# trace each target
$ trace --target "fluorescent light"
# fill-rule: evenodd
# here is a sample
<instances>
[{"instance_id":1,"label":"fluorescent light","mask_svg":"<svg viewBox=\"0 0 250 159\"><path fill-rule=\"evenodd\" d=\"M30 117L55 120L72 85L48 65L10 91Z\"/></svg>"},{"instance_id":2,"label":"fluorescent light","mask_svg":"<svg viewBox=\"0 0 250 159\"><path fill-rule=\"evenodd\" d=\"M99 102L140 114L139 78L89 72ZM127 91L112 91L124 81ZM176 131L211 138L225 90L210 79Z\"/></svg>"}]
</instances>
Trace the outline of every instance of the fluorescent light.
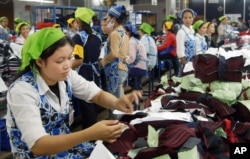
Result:
<instances>
[{"instance_id":1,"label":"fluorescent light","mask_svg":"<svg viewBox=\"0 0 250 159\"><path fill-rule=\"evenodd\" d=\"M29 2L33 2L46 3L54 3L54 1L44 0L19 0L17 1Z\"/></svg>"}]
</instances>

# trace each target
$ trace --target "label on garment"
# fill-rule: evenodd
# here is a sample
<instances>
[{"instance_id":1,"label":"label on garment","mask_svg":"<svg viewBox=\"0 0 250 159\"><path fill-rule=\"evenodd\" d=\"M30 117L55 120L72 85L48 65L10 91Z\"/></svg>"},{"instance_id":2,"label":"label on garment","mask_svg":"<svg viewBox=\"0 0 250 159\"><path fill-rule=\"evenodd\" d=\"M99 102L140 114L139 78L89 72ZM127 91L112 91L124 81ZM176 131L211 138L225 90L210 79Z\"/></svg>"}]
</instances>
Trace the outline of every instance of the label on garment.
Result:
<instances>
[{"instance_id":1,"label":"label on garment","mask_svg":"<svg viewBox=\"0 0 250 159\"><path fill-rule=\"evenodd\" d=\"M74 108L73 110L72 106L70 106L69 113L69 126L73 123L74 119Z\"/></svg>"}]
</instances>

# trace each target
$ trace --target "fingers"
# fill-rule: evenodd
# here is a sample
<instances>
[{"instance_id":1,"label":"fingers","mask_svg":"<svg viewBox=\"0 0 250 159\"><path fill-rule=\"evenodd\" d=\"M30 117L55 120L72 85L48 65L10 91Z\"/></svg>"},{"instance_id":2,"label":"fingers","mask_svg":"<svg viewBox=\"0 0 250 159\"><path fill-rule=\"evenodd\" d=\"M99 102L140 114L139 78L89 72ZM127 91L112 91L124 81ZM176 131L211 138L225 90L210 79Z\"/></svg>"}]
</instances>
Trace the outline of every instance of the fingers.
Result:
<instances>
[{"instance_id":1,"label":"fingers","mask_svg":"<svg viewBox=\"0 0 250 159\"><path fill-rule=\"evenodd\" d=\"M139 99L142 98L142 91L133 91L130 95L129 97L131 102L132 101L135 102L138 106L139 102Z\"/></svg>"},{"instance_id":2,"label":"fingers","mask_svg":"<svg viewBox=\"0 0 250 159\"><path fill-rule=\"evenodd\" d=\"M107 126L111 126L116 125L119 123L119 120L104 120L104 121Z\"/></svg>"}]
</instances>

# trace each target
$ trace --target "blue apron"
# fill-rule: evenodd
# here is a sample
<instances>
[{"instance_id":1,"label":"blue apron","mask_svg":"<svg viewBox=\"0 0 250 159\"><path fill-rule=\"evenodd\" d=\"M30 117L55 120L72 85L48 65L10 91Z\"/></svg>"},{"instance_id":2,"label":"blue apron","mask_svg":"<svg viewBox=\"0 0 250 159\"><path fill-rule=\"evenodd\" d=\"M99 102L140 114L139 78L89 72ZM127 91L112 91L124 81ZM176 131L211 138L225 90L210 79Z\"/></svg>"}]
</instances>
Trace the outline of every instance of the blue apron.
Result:
<instances>
[{"instance_id":1,"label":"blue apron","mask_svg":"<svg viewBox=\"0 0 250 159\"><path fill-rule=\"evenodd\" d=\"M186 60L187 62L191 61L193 57L196 53L196 43L194 39L195 38L192 38L190 34L189 34L182 28L186 34L187 40L185 42L185 52Z\"/></svg>"},{"instance_id":2,"label":"blue apron","mask_svg":"<svg viewBox=\"0 0 250 159\"><path fill-rule=\"evenodd\" d=\"M119 58L115 58L112 62L104 66L104 70L106 79L106 83L107 91L114 94L118 87L119 79L118 65L120 61L120 59ZM121 35L119 47L120 49L122 42L123 44L124 36L125 32L122 30L117 30ZM105 48L105 55L107 55L109 53L110 49L110 44L109 37L107 40L107 44ZM121 61L124 62L126 61Z\"/></svg>"},{"instance_id":3,"label":"blue apron","mask_svg":"<svg viewBox=\"0 0 250 159\"><path fill-rule=\"evenodd\" d=\"M13 123L11 127L10 136L11 141L17 152L13 154L14 158L23 159L29 159L33 158L38 159L80 159L88 157L92 151L94 147L94 144L87 142L78 145L69 150L54 155L46 156L42 156L36 157L31 151L28 147L26 143L21 140L22 135L16 124L14 116L12 114L11 108L8 106L9 109L12 117ZM72 88L70 84L66 81L65 81L67 88L67 93L69 98L69 102L67 102L67 113L60 113L56 111L48 101L47 97L45 95L41 95L40 98L39 109L40 107L41 118L44 128L48 134L52 135L51 136L63 134L67 134L71 133L68 126L69 120L69 110L71 106L72 102L71 103L72 93ZM34 78L34 76L32 72L26 72L22 77L17 80L20 81L24 81L30 84L34 87L34 89L38 91L38 86Z\"/></svg>"}]
</instances>

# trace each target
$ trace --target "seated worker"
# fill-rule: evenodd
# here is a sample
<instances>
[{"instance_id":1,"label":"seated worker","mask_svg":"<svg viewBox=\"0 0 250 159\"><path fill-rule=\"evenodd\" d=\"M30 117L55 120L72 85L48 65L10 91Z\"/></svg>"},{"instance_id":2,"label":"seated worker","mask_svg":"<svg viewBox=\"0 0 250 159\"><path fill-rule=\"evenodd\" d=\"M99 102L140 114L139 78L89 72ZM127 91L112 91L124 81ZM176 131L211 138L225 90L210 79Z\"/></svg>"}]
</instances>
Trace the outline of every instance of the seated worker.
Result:
<instances>
[{"instance_id":1,"label":"seated worker","mask_svg":"<svg viewBox=\"0 0 250 159\"><path fill-rule=\"evenodd\" d=\"M147 58L146 50L143 44L141 43L140 42L138 38L139 37L138 32L134 26L130 25L126 25L125 27L126 33L129 37L129 53L127 58L126 61L128 64L129 71L128 72L128 80L129 86L130 86L135 90L142 90L141 82L142 78L146 76L147 72L147 66L146 62Z\"/></svg>"},{"instance_id":2,"label":"seated worker","mask_svg":"<svg viewBox=\"0 0 250 159\"><path fill-rule=\"evenodd\" d=\"M155 66L157 62L157 48L155 40L150 36L154 29L150 24L146 23L142 23L140 26L139 33L141 39L140 40L141 43L145 46L147 54L147 66L149 70L152 70Z\"/></svg>"},{"instance_id":3,"label":"seated worker","mask_svg":"<svg viewBox=\"0 0 250 159\"><path fill-rule=\"evenodd\" d=\"M133 113L133 103L138 104L138 100L142 97L140 91L134 91L129 94L125 95L118 99L113 95L100 89L94 82L88 81L81 76L74 70L71 69L72 65L73 51L73 43L70 38L63 33L60 29L48 27L35 32L28 37L22 49L22 66L19 68L20 74L16 80L9 88L7 95L7 102L8 108L6 118L7 131L10 138L11 150L14 159L28 159L32 158L41 159L83 159L88 158L95 145L88 141L95 140L101 140L109 142L114 142L120 136L123 131L124 125L117 120L103 120L85 129L74 132L70 131L69 127L73 120L72 95L91 103L95 103L108 109L116 109L128 113Z\"/></svg>"},{"instance_id":4,"label":"seated worker","mask_svg":"<svg viewBox=\"0 0 250 159\"><path fill-rule=\"evenodd\" d=\"M30 30L30 25L28 23L24 22L21 22L16 26L16 30L17 36L15 40L15 43L23 45L27 38L28 38Z\"/></svg>"},{"instance_id":5,"label":"seated worker","mask_svg":"<svg viewBox=\"0 0 250 159\"><path fill-rule=\"evenodd\" d=\"M0 17L0 39L4 40L5 41L10 41L11 36L10 31L10 29L8 27L9 21L7 17L3 16L4 17Z\"/></svg>"},{"instance_id":6,"label":"seated worker","mask_svg":"<svg viewBox=\"0 0 250 159\"><path fill-rule=\"evenodd\" d=\"M205 37L207 44L208 48L211 47L215 47L213 48L217 47L216 41L212 38L212 37L215 32L215 27L214 23L210 22L206 22L205 25L207 28L207 32L205 36Z\"/></svg>"},{"instance_id":7,"label":"seated worker","mask_svg":"<svg viewBox=\"0 0 250 159\"><path fill-rule=\"evenodd\" d=\"M176 51L176 37L174 33L172 31L173 23L169 21L168 21L164 23L163 24L162 30L164 34L164 39L162 43L157 46L158 54L158 56L159 60L170 59L173 65L174 70L175 72L175 76L178 76L180 66Z\"/></svg>"}]
</instances>

